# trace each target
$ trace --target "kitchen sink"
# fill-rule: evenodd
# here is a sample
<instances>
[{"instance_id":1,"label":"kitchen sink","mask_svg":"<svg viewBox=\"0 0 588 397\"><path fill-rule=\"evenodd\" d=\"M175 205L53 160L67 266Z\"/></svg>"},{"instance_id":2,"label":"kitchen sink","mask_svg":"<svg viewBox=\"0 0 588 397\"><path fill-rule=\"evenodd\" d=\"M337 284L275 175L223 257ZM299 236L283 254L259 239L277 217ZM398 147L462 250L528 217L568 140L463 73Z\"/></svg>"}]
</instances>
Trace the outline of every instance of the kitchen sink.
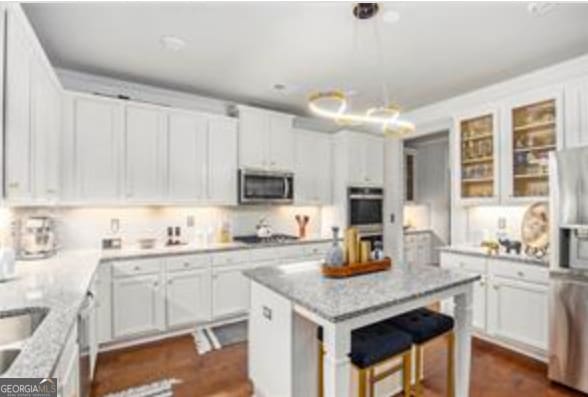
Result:
<instances>
[{"instance_id":1,"label":"kitchen sink","mask_svg":"<svg viewBox=\"0 0 588 397\"><path fill-rule=\"evenodd\" d=\"M16 358L20 352L20 350L18 349L8 349L4 350L0 350L0 375L4 374L10 367L12 363Z\"/></svg>"},{"instance_id":2,"label":"kitchen sink","mask_svg":"<svg viewBox=\"0 0 588 397\"><path fill-rule=\"evenodd\" d=\"M35 331L42 322L49 311L49 309L40 307L31 307L10 311L0 312L0 346L22 341L32 336Z\"/></svg>"}]
</instances>

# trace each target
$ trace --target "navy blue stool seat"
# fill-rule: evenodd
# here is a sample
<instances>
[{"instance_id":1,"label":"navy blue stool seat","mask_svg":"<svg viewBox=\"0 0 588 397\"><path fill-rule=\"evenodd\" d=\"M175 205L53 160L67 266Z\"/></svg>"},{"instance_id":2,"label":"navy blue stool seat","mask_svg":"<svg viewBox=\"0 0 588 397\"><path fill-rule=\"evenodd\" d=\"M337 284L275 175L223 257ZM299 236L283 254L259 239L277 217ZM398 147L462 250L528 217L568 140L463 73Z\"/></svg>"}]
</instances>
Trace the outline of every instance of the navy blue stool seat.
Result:
<instances>
[{"instance_id":1,"label":"navy blue stool seat","mask_svg":"<svg viewBox=\"0 0 588 397\"><path fill-rule=\"evenodd\" d=\"M359 397L365 397L367 391L370 397L374 397L375 383L402 370L403 374L403 383L404 397L410 397L411 388L412 348L413 343L411 335L394 326L387 321L383 321L352 331L351 337L351 352L349 356L352 363L358 370L358 381ZM317 338L319 342L318 396L322 397L324 384L322 371L325 352L322 342L324 338L322 327L317 327ZM402 363L376 374L374 367L389 360L402 357Z\"/></svg>"},{"instance_id":2,"label":"navy blue stool seat","mask_svg":"<svg viewBox=\"0 0 588 397\"><path fill-rule=\"evenodd\" d=\"M407 351L411 349L412 345L412 338L410 334L406 333L386 322L382 322L352 331L352 343L350 357L353 364L357 367L361 369L367 368Z\"/></svg>"},{"instance_id":3,"label":"navy blue stool seat","mask_svg":"<svg viewBox=\"0 0 588 397\"><path fill-rule=\"evenodd\" d=\"M405 314L390 319L389 323L410 334L415 344L422 344L448 332L454 328L454 321L452 317L424 308L420 308Z\"/></svg>"},{"instance_id":4,"label":"navy blue stool seat","mask_svg":"<svg viewBox=\"0 0 588 397\"><path fill-rule=\"evenodd\" d=\"M454 318L425 308L420 308L388 320L389 324L394 326L411 335L415 346L416 365L415 382L415 397L422 397L423 393L422 381L423 375L423 371L422 358L425 344L440 337L444 337L447 342L447 396L452 397L455 395L455 386L454 379L455 363L454 359L455 351Z\"/></svg>"}]
</instances>

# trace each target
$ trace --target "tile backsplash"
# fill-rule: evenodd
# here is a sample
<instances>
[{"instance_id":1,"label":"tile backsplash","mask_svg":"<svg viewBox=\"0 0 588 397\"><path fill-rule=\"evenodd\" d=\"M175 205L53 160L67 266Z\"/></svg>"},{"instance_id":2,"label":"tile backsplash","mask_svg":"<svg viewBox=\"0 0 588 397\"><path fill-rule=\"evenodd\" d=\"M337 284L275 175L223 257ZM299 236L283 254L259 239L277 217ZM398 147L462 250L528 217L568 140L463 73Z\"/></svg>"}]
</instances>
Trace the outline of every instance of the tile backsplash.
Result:
<instances>
[{"instance_id":1,"label":"tile backsplash","mask_svg":"<svg viewBox=\"0 0 588 397\"><path fill-rule=\"evenodd\" d=\"M118 219L120 226L118 234L123 240L123 245L131 246L136 244L137 239L151 237L157 238L159 243L166 241L166 230L168 226L180 226L182 230L182 238L187 241L201 242L210 239L216 239L218 229L223 222L229 222L233 235L254 234L256 225L262 217L266 218L275 232L297 235L298 231L296 222L294 218L296 214L308 215L310 219L307 229L307 236L328 236L331 224L323 224L331 219L329 207L299 206L254 206L250 207L158 207L98 208L23 208L13 209L14 219L34 214L50 215L56 218L59 244L62 249L95 248L100 247L102 238L112 236L111 223L113 219ZM194 220L193 225L189 226L189 216Z\"/></svg>"},{"instance_id":2,"label":"tile backsplash","mask_svg":"<svg viewBox=\"0 0 588 397\"><path fill-rule=\"evenodd\" d=\"M468 242L476 245L486 238L494 239L500 228L499 225L502 223L509 236L514 239L520 240L521 236L521 225L523 218L528 206L524 205L518 205L516 206L478 206L469 208L467 218Z\"/></svg>"}]
</instances>

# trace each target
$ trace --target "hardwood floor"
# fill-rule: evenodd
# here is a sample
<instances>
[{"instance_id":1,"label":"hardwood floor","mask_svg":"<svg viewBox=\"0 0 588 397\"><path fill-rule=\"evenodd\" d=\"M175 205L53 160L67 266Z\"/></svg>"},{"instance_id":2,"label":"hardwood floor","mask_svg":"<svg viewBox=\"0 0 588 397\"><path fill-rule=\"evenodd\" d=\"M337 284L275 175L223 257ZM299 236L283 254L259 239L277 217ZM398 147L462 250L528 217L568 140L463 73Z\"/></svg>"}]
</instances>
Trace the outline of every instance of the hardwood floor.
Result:
<instances>
[{"instance_id":1,"label":"hardwood floor","mask_svg":"<svg viewBox=\"0 0 588 397\"><path fill-rule=\"evenodd\" d=\"M98 363L92 397L99 397L109 393L167 378L176 378L183 381L174 387L174 397L243 397L251 395L252 390L247 378L247 369L246 344L235 345L199 357L194 349L192 338L188 335L137 347L101 354L98 359ZM474 338L473 347L471 397L573 397L585 395L549 382L546 377L546 365ZM445 392L445 352L443 344L435 343L425 349L425 397L443 397Z\"/></svg>"}]
</instances>

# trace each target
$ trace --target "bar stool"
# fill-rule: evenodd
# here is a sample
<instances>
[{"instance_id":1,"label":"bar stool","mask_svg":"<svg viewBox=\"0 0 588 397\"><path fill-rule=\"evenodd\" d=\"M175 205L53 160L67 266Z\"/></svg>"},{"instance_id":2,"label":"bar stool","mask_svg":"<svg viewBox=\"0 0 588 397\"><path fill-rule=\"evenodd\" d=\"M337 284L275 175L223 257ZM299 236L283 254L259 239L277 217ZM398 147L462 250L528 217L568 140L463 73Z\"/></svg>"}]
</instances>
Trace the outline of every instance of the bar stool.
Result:
<instances>
[{"instance_id":1,"label":"bar stool","mask_svg":"<svg viewBox=\"0 0 588 397\"><path fill-rule=\"evenodd\" d=\"M411 335L416 351L415 397L421 397L423 394L422 379L423 372L422 359L424 346L430 342L439 338L445 338L447 345L447 397L454 397L455 393L454 375L455 367L455 362L454 358L455 350L454 319L448 316L425 308L421 308L405 314L393 318L387 321L392 325Z\"/></svg>"},{"instance_id":2,"label":"bar stool","mask_svg":"<svg viewBox=\"0 0 588 397\"><path fill-rule=\"evenodd\" d=\"M410 397L411 393L412 340L411 335L384 321L352 331L352 338L350 360L359 373L358 382L358 397L366 397L366 385L368 389L368 396L373 397L376 383L402 370L403 374L402 382L404 397ZM325 351L323 345L319 343L318 395L322 397L324 384L322 371ZM399 358L403 358L401 363L376 375L374 367ZM319 326L318 338L322 343L322 330Z\"/></svg>"}]
</instances>

